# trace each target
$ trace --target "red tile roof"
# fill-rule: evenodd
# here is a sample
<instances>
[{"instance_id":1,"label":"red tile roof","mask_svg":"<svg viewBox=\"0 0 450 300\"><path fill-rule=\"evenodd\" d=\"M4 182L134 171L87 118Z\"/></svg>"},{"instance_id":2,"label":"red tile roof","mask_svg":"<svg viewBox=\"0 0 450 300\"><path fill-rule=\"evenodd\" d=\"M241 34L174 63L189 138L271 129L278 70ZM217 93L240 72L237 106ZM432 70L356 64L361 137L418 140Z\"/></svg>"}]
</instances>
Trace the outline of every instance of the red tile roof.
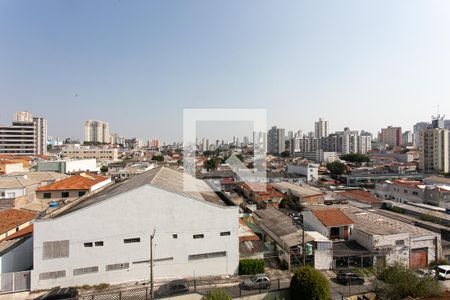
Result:
<instances>
[{"instance_id":1,"label":"red tile roof","mask_svg":"<svg viewBox=\"0 0 450 300\"><path fill-rule=\"evenodd\" d=\"M312 210L312 212L321 223L327 227L333 227L345 225L349 225L354 224L354 222L338 208L328 208L324 209L316 209Z\"/></svg>"},{"instance_id":2,"label":"red tile roof","mask_svg":"<svg viewBox=\"0 0 450 300\"><path fill-rule=\"evenodd\" d=\"M0 211L0 233L3 233L19 226L33 219L38 215L34 212L17 209L8 209L6 210Z\"/></svg>"},{"instance_id":3,"label":"red tile roof","mask_svg":"<svg viewBox=\"0 0 450 300\"><path fill-rule=\"evenodd\" d=\"M10 240L18 238L32 233L33 231L33 224L30 225L24 228L5 238L4 240Z\"/></svg>"},{"instance_id":4,"label":"red tile roof","mask_svg":"<svg viewBox=\"0 0 450 300\"><path fill-rule=\"evenodd\" d=\"M91 187L99 183L108 179L108 177L89 174L83 174L79 175L75 175L61 180L45 186L39 187L36 191L57 191L78 190L90 190Z\"/></svg>"}]
</instances>

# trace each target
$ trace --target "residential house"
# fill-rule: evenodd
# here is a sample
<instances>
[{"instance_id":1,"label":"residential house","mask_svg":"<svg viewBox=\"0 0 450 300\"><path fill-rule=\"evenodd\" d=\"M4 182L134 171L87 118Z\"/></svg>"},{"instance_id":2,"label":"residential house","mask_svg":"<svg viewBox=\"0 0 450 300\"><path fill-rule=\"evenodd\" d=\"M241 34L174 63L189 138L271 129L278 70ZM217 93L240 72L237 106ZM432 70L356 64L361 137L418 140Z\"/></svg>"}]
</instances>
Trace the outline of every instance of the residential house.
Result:
<instances>
[{"instance_id":1,"label":"residential house","mask_svg":"<svg viewBox=\"0 0 450 300\"><path fill-rule=\"evenodd\" d=\"M37 213L29 211L18 209L11 208L11 209L0 210L0 241L4 240L13 234L30 225L35 218L37 217Z\"/></svg>"},{"instance_id":2,"label":"residential house","mask_svg":"<svg viewBox=\"0 0 450 300\"><path fill-rule=\"evenodd\" d=\"M317 231L328 238L332 240L348 240L351 234L354 222L338 208L332 208L321 206L312 206L302 212L304 222L306 227L311 229Z\"/></svg>"},{"instance_id":3,"label":"residential house","mask_svg":"<svg viewBox=\"0 0 450 300\"><path fill-rule=\"evenodd\" d=\"M264 241L272 242L274 251L279 257L282 263L291 269L302 264L303 258L303 242L305 245L305 262L320 270L327 270L331 268L332 262L332 243L329 239L317 232L312 233L308 231L303 232L302 230L293 225L293 221L289 217L279 210L272 207L255 211L254 214L255 223L259 226L264 233Z\"/></svg>"},{"instance_id":4,"label":"residential house","mask_svg":"<svg viewBox=\"0 0 450 300\"><path fill-rule=\"evenodd\" d=\"M241 259L264 259L264 243L243 220L240 220L239 231L239 250Z\"/></svg>"},{"instance_id":5,"label":"residential house","mask_svg":"<svg viewBox=\"0 0 450 300\"><path fill-rule=\"evenodd\" d=\"M58 201L64 200L65 201L70 201L79 197L83 196L88 193L93 192L111 183L111 179L108 177L95 175L87 173L82 173L79 175L74 175L51 184L40 187L36 189L36 195L39 200L47 202Z\"/></svg>"}]
</instances>

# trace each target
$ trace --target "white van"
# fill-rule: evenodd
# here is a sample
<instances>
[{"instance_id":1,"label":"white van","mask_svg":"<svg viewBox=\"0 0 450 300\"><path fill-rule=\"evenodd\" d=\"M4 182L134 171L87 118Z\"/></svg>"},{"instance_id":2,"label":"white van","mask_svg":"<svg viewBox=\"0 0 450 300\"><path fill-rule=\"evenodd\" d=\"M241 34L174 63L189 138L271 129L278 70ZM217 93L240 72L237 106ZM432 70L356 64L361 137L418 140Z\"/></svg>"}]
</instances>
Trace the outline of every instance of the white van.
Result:
<instances>
[{"instance_id":1,"label":"white van","mask_svg":"<svg viewBox=\"0 0 450 300\"><path fill-rule=\"evenodd\" d=\"M437 267L437 271L438 273L439 279L445 280L446 279L450 279L450 265L440 265Z\"/></svg>"}]
</instances>

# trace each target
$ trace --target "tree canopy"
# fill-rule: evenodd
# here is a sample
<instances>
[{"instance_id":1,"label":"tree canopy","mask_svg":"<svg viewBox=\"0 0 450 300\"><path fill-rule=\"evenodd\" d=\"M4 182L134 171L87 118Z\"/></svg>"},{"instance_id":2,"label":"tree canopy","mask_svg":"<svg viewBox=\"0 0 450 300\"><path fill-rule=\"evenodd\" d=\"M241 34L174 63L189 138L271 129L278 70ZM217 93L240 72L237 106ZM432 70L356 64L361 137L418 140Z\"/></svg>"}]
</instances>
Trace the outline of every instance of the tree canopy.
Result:
<instances>
[{"instance_id":1,"label":"tree canopy","mask_svg":"<svg viewBox=\"0 0 450 300\"><path fill-rule=\"evenodd\" d=\"M380 299L401 300L409 297L418 298L436 296L442 295L442 290L439 284L434 277L430 276L419 277L411 270L401 265L397 264L386 268L379 273L378 278L382 283L377 288L377 294Z\"/></svg>"},{"instance_id":2,"label":"tree canopy","mask_svg":"<svg viewBox=\"0 0 450 300\"><path fill-rule=\"evenodd\" d=\"M291 299L325 300L330 300L330 284L327 278L319 271L309 266L300 267L300 268L296 270L290 284L290 291Z\"/></svg>"},{"instance_id":3,"label":"tree canopy","mask_svg":"<svg viewBox=\"0 0 450 300\"><path fill-rule=\"evenodd\" d=\"M345 164L344 164L339 161L335 161L330 163L329 164L328 162L326 166L328 170L329 170L331 174L336 175L342 175L345 171Z\"/></svg>"},{"instance_id":4,"label":"tree canopy","mask_svg":"<svg viewBox=\"0 0 450 300\"><path fill-rule=\"evenodd\" d=\"M158 161L164 161L164 156L160 155L154 155L151 160Z\"/></svg>"},{"instance_id":5,"label":"tree canopy","mask_svg":"<svg viewBox=\"0 0 450 300\"><path fill-rule=\"evenodd\" d=\"M352 154L347 154L340 156L341 159L346 161L348 162L359 163L370 162L370 158L368 155L357 153L350 153Z\"/></svg>"}]
</instances>

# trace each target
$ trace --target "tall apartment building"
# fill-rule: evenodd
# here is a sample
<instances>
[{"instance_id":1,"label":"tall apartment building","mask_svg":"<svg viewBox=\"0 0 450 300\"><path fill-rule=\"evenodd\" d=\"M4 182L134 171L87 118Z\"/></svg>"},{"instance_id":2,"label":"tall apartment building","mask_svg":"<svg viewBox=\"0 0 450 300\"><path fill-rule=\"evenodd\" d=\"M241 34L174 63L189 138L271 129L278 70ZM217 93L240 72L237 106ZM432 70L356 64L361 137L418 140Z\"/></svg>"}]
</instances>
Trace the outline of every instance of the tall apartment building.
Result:
<instances>
[{"instance_id":1,"label":"tall apartment building","mask_svg":"<svg viewBox=\"0 0 450 300\"><path fill-rule=\"evenodd\" d=\"M382 128L380 133L379 134L379 142L385 144L386 144L393 148L402 146L403 145L403 141L402 128L400 127L396 127L390 126L386 128Z\"/></svg>"},{"instance_id":2,"label":"tall apartment building","mask_svg":"<svg viewBox=\"0 0 450 300\"><path fill-rule=\"evenodd\" d=\"M372 135L370 132L362 131L361 132L358 138L358 153L365 154L367 154L372 148Z\"/></svg>"},{"instance_id":3,"label":"tall apartment building","mask_svg":"<svg viewBox=\"0 0 450 300\"><path fill-rule=\"evenodd\" d=\"M160 140L158 139L151 139L153 140L149 140L148 143L148 147L152 148L157 149L160 147Z\"/></svg>"},{"instance_id":4,"label":"tall apartment building","mask_svg":"<svg viewBox=\"0 0 450 300\"><path fill-rule=\"evenodd\" d=\"M438 116L433 121L433 127L420 131L419 138L420 136L419 157L419 169L425 173L449 173L449 130L443 128L444 124L443 122L439 122L440 116Z\"/></svg>"},{"instance_id":5,"label":"tall apartment building","mask_svg":"<svg viewBox=\"0 0 450 300\"><path fill-rule=\"evenodd\" d=\"M343 154L358 153L359 147L359 132L357 131L352 131L347 127L343 129L345 130L344 131L336 132L337 138L337 150L334 152L338 152Z\"/></svg>"},{"instance_id":6,"label":"tall apartment building","mask_svg":"<svg viewBox=\"0 0 450 300\"><path fill-rule=\"evenodd\" d=\"M267 152L273 154L279 154L285 151L285 129L281 128L276 128L278 127L274 126L268 131L267 138Z\"/></svg>"},{"instance_id":7,"label":"tall apartment building","mask_svg":"<svg viewBox=\"0 0 450 300\"><path fill-rule=\"evenodd\" d=\"M0 126L0 154L23 155L47 155L47 120L44 118L33 118L32 114L28 112L18 112L13 115L13 121L11 126Z\"/></svg>"},{"instance_id":8,"label":"tall apartment building","mask_svg":"<svg viewBox=\"0 0 450 300\"><path fill-rule=\"evenodd\" d=\"M320 118L319 119L316 123L315 121L315 129L314 133L315 138L319 139L320 138L327 137L329 134L329 122Z\"/></svg>"},{"instance_id":9,"label":"tall apartment building","mask_svg":"<svg viewBox=\"0 0 450 300\"><path fill-rule=\"evenodd\" d=\"M431 125L430 123L424 122L418 122L413 126L414 142L414 146L417 148L419 148L420 144L420 132L430 127Z\"/></svg>"},{"instance_id":10,"label":"tall apartment building","mask_svg":"<svg viewBox=\"0 0 450 300\"><path fill-rule=\"evenodd\" d=\"M403 141L404 145L414 145L414 139L415 141L414 133L411 131L405 131L403 134Z\"/></svg>"},{"instance_id":11,"label":"tall apartment building","mask_svg":"<svg viewBox=\"0 0 450 300\"><path fill-rule=\"evenodd\" d=\"M89 120L85 122L84 127L85 133L85 137L84 142L110 143L111 141L109 129L109 125L108 123L96 120Z\"/></svg>"}]
</instances>

